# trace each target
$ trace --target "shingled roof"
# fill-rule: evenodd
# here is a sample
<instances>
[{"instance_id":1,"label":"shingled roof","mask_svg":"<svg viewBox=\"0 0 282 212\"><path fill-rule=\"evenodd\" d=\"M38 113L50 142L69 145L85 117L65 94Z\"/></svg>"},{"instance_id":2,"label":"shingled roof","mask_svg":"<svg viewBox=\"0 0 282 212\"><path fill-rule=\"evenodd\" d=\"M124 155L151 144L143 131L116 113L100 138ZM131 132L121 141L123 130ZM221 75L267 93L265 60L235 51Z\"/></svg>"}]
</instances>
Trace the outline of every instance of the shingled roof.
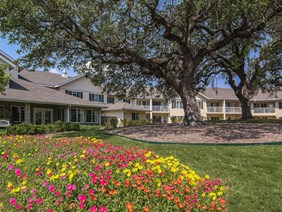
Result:
<instances>
[{"instance_id":1,"label":"shingled roof","mask_svg":"<svg viewBox=\"0 0 282 212\"><path fill-rule=\"evenodd\" d=\"M96 108L100 108L107 107L106 104L90 102L90 101L71 96L62 92L57 91L51 88L48 88L38 84L29 81L24 79L10 78L10 87L4 91L5 95L0 94L0 101L28 102L29 103L49 104L56 105L65 105L78 106Z\"/></svg>"},{"instance_id":2,"label":"shingled roof","mask_svg":"<svg viewBox=\"0 0 282 212\"><path fill-rule=\"evenodd\" d=\"M59 74L49 72L37 71L30 71L26 69L25 69L21 71L19 77L22 79L26 80L35 84L39 84L42 86L50 87L54 87L54 86L62 83L65 81L67 81L71 78L66 78Z\"/></svg>"}]
</instances>

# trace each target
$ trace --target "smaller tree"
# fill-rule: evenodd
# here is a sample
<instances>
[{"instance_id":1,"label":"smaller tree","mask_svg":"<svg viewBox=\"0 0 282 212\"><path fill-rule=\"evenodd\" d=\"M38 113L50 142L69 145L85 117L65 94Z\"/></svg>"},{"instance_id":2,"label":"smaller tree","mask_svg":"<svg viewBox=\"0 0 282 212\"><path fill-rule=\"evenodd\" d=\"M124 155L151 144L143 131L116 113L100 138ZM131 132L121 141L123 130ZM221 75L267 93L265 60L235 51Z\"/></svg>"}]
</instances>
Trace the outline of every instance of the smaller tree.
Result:
<instances>
[{"instance_id":1,"label":"smaller tree","mask_svg":"<svg viewBox=\"0 0 282 212\"><path fill-rule=\"evenodd\" d=\"M6 66L4 65L0 65L0 93L2 93L2 95L5 90L7 85L8 85L9 81L9 75L4 73L6 72L4 71L6 68Z\"/></svg>"},{"instance_id":2,"label":"smaller tree","mask_svg":"<svg viewBox=\"0 0 282 212\"><path fill-rule=\"evenodd\" d=\"M282 84L281 63L282 65L281 54L281 40L271 39L267 44L264 38L265 34L260 34L253 38L238 42L234 42L221 51L212 55L215 63L213 67L217 70L213 73L221 73L231 87L241 103L242 114L241 119L248 119L252 118L250 103L250 99L260 90L264 92L274 92L281 89Z\"/></svg>"}]
</instances>

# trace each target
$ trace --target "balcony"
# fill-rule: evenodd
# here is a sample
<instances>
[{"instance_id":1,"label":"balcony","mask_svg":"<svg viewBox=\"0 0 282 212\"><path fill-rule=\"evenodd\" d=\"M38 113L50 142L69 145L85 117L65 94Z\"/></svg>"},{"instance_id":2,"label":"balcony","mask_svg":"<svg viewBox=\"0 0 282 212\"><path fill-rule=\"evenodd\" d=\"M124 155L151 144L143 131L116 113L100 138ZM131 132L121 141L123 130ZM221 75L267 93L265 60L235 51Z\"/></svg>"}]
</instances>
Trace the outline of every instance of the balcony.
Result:
<instances>
[{"instance_id":1,"label":"balcony","mask_svg":"<svg viewBox=\"0 0 282 212\"><path fill-rule=\"evenodd\" d=\"M142 108L146 109L150 109L150 105L138 105L136 106Z\"/></svg>"},{"instance_id":2,"label":"balcony","mask_svg":"<svg viewBox=\"0 0 282 212\"><path fill-rule=\"evenodd\" d=\"M275 113L275 108L270 107L267 107L263 108L254 108L254 113Z\"/></svg>"},{"instance_id":3,"label":"balcony","mask_svg":"<svg viewBox=\"0 0 282 212\"><path fill-rule=\"evenodd\" d=\"M222 113L223 111L223 107L212 107L208 106L207 108L207 112L212 113Z\"/></svg>"},{"instance_id":4,"label":"balcony","mask_svg":"<svg viewBox=\"0 0 282 212\"><path fill-rule=\"evenodd\" d=\"M168 112L168 106L152 106L152 111Z\"/></svg>"},{"instance_id":5,"label":"balcony","mask_svg":"<svg viewBox=\"0 0 282 212\"><path fill-rule=\"evenodd\" d=\"M241 113L241 107L226 107L225 109L226 113Z\"/></svg>"}]
</instances>

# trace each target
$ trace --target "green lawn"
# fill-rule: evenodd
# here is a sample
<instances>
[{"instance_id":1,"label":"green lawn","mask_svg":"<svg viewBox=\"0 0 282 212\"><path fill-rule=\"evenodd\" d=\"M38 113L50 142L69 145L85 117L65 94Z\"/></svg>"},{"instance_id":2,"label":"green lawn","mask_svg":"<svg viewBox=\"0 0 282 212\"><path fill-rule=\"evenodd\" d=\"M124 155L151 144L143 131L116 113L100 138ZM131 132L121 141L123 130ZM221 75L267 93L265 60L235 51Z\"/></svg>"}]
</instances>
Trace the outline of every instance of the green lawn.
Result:
<instances>
[{"instance_id":1,"label":"green lawn","mask_svg":"<svg viewBox=\"0 0 282 212\"><path fill-rule=\"evenodd\" d=\"M0 136L5 134L6 133L6 129L0 129Z\"/></svg>"},{"instance_id":2,"label":"green lawn","mask_svg":"<svg viewBox=\"0 0 282 212\"><path fill-rule=\"evenodd\" d=\"M245 146L206 146L171 144L152 144L133 140L116 136L112 136L104 134L96 128L89 131L65 134L64 136L70 137L79 136L87 136L102 138L115 145L134 146L144 149L149 149L160 155L165 156L173 155L181 161L192 168L201 175L208 174L213 177L217 177L223 180L229 189L229 211L241 212L250 211L282 211L282 205L282 145L267 145Z\"/></svg>"}]
</instances>

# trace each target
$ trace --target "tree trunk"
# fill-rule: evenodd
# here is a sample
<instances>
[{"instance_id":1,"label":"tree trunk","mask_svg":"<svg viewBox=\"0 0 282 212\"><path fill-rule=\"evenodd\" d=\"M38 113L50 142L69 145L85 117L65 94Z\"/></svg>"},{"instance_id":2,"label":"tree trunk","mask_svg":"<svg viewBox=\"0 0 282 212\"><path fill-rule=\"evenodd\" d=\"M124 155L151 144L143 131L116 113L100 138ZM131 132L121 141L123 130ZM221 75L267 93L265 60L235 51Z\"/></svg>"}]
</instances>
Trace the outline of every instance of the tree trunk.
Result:
<instances>
[{"instance_id":1,"label":"tree trunk","mask_svg":"<svg viewBox=\"0 0 282 212\"><path fill-rule=\"evenodd\" d=\"M250 103L248 98L243 95L237 95L238 98L241 104L241 108L242 114L241 119L243 120L252 119L253 117L251 111Z\"/></svg>"},{"instance_id":2,"label":"tree trunk","mask_svg":"<svg viewBox=\"0 0 282 212\"><path fill-rule=\"evenodd\" d=\"M190 126L195 126L202 125L203 122L202 121L200 114L200 112L197 105L196 96L196 92L191 90L187 91L186 91L179 93L179 95L181 99L183 104L184 114L184 119L183 121L185 126L189 125Z\"/></svg>"}]
</instances>

